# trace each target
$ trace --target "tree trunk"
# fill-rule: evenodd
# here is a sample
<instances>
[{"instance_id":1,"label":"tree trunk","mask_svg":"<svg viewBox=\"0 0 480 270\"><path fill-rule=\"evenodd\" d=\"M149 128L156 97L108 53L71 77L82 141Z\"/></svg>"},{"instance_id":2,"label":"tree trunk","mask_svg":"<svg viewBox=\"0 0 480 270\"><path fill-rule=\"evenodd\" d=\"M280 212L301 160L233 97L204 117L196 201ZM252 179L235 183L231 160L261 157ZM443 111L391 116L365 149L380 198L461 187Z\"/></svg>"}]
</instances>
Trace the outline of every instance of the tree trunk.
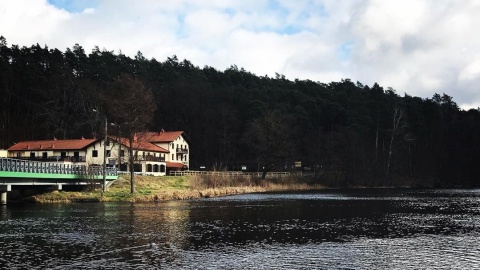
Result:
<instances>
[{"instance_id":1,"label":"tree trunk","mask_svg":"<svg viewBox=\"0 0 480 270\"><path fill-rule=\"evenodd\" d=\"M129 154L129 158L130 176L130 190L131 194L134 194L135 192L135 182L134 175L135 177L134 170L134 165L133 146L133 142L134 138L132 137L135 135L130 135L129 140L129 150L128 148Z\"/></svg>"},{"instance_id":2,"label":"tree trunk","mask_svg":"<svg viewBox=\"0 0 480 270\"><path fill-rule=\"evenodd\" d=\"M397 106L396 105L394 109L393 120L393 124L392 131L389 148L387 162L387 168L386 173L387 177L390 177L390 170L393 152L393 147L394 141L396 137L405 127L404 123L403 122L404 115L404 111Z\"/></svg>"},{"instance_id":3,"label":"tree trunk","mask_svg":"<svg viewBox=\"0 0 480 270\"><path fill-rule=\"evenodd\" d=\"M267 170L266 166L265 166L262 171L262 175L261 179L265 179L266 178Z\"/></svg>"},{"instance_id":4,"label":"tree trunk","mask_svg":"<svg viewBox=\"0 0 480 270\"><path fill-rule=\"evenodd\" d=\"M386 174L388 178L390 175L390 169L391 161L393 150L393 145L395 134L393 130L391 137L389 147L387 162L387 165Z\"/></svg>"},{"instance_id":5,"label":"tree trunk","mask_svg":"<svg viewBox=\"0 0 480 270\"><path fill-rule=\"evenodd\" d=\"M262 179L265 179L268 171L270 171L273 167L273 165L264 165L262 171Z\"/></svg>"}]
</instances>

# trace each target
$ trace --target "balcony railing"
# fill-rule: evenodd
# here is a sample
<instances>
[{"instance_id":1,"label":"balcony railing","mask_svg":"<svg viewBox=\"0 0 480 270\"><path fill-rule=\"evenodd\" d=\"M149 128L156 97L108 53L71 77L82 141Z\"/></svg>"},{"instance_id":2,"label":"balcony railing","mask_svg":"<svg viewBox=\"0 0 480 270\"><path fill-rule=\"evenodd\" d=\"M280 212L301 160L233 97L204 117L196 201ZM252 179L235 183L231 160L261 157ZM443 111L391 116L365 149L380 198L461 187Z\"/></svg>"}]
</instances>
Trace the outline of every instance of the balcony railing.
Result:
<instances>
[{"instance_id":1,"label":"balcony railing","mask_svg":"<svg viewBox=\"0 0 480 270\"><path fill-rule=\"evenodd\" d=\"M165 162L165 157L156 157L151 155L147 155L144 157L140 156L139 155L138 160L145 161L150 161Z\"/></svg>"},{"instance_id":2,"label":"balcony railing","mask_svg":"<svg viewBox=\"0 0 480 270\"><path fill-rule=\"evenodd\" d=\"M73 157L69 156L64 157L58 156L49 156L47 157L25 157L17 158L17 159L34 161L43 162L86 162L86 157L84 156Z\"/></svg>"},{"instance_id":3,"label":"balcony railing","mask_svg":"<svg viewBox=\"0 0 480 270\"><path fill-rule=\"evenodd\" d=\"M188 154L188 149L181 148L177 148L176 151L177 154Z\"/></svg>"}]
</instances>

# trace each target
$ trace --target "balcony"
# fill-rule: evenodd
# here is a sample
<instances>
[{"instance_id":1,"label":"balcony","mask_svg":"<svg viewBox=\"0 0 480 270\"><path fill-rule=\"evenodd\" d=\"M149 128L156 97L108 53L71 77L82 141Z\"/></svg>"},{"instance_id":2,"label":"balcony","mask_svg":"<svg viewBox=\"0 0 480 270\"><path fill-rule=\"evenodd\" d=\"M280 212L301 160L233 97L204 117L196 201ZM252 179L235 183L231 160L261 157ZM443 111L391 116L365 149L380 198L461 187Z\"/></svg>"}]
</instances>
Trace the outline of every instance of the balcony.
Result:
<instances>
[{"instance_id":1,"label":"balcony","mask_svg":"<svg viewBox=\"0 0 480 270\"><path fill-rule=\"evenodd\" d=\"M75 157L67 156L63 157L59 156L50 156L46 157L22 157L18 159L35 161L44 162L84 162L86 161L86 157L84 156L79 156Z\"/></svg>"},{"instance_id":2,"label":"balcony","mask_svg":"<svg viewBox=\"0 0 480 270\"><path fill-rule=\"evenodd\" d=\"M146 155L146 156L142 158L143 157L139 157L140 160L146 161L150 161L165 162L165 158L163 157L157 157L150 155Z\"/></svg>"},{"instance_id":3,"label":"balcony","mask_svg":"<svg viewBox=\"0 0 480 270\"><path fill-rule=\"evenodd\" d=\"M178 148L176 150L177 155L178 154L188 154L188 149Z\"/></svg>"}]
</instances>

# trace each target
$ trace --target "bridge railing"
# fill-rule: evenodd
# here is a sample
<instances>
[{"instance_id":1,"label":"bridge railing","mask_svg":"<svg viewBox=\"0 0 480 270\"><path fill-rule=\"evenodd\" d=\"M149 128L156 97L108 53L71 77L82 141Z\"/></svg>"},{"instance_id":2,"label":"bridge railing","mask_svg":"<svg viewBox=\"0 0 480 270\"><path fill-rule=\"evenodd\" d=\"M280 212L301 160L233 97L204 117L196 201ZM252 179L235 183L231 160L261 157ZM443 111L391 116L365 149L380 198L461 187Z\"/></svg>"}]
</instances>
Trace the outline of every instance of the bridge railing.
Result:
<instances>
[{"instance_id":1,"label":"bridge railing","mask_svg":"<svg viewBox=\"0 0 480 270\"><path fill-rule=\"evenodd\" d=\"M15 159L7 158L0 158L0 171L12 172L35 173L62 174L89 175L103 175L103 167L99 166L92 167L94 166L87 167L86 165L68 164L58 163L44 162L40 162L28 160ZM106 175L111 176L117 176L117 169L112 167L106 167Z\"/></svg>"}]
</instances>

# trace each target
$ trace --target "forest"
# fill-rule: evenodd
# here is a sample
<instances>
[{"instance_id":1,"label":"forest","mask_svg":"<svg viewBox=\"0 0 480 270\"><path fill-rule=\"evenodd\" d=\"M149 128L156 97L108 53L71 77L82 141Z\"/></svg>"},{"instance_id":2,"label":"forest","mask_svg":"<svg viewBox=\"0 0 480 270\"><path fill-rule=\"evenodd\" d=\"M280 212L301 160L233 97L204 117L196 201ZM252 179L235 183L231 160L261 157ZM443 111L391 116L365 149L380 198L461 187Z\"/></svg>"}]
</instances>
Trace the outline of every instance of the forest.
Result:
<instances>
[{"instance_id":1,"label":"forest","mask_svg":"<svg viewBox=\"0 0 480 270\"><path fill-rule=\"evenodd\" d=\"M128 76L140 80L147 91L145 102L152 102L150 107L155 109L145 128L151 131L169 130L183 130L190 140L190 170L198 170L200 166L217 170L239 170L246 165L247 170L296 171L315 172L315 181L337 186L376 186L405 185L423 187L438 186L447 187L480 185L480 114L479 109L461 110L450 95L444 93L425 98L398 94L396 90L378 85L368 86L348 79L327 83L308 80L289 80L279 73L274 77L256 75L234 65L223 71L208 66L200 67L174 56L162 61L145 58L140 51L133 57L96 47L88 54L79 43L63 51L36 44L29 47L8 44L6 38L0 36L0 149L6 149L16 142L24 140L93 138L102 136L102 122L105 116L114 120L117 113L108 102L117 95L112 85L120 76Z\"/></svg>"}]
</instances>

